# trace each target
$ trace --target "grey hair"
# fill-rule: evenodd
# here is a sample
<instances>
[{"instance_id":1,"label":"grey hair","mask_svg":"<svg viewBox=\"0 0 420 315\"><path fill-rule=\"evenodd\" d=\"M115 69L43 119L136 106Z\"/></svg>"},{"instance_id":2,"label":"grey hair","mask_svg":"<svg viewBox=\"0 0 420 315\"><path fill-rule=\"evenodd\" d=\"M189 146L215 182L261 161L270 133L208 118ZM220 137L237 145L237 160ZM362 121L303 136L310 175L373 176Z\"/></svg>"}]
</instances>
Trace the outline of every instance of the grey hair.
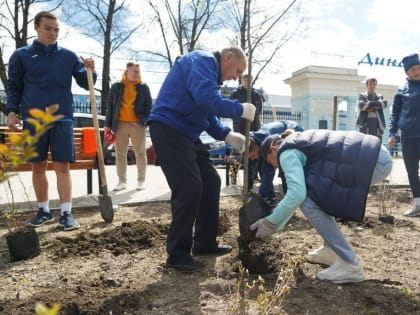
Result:
<instances>
[{"instance_id":1,"label":"grey hair","mask_svg":"<svg viewBox=\"0 0 420 315\"><path fill-rule=\"evenodd\" d=\"M221 55L225 55L227 53L231 52L235 55L237 59L242 59L246 60L246 56L245 53L241 47L237 46L230 46L223 49L222 48Z\"/></svg>"}]
</instances>

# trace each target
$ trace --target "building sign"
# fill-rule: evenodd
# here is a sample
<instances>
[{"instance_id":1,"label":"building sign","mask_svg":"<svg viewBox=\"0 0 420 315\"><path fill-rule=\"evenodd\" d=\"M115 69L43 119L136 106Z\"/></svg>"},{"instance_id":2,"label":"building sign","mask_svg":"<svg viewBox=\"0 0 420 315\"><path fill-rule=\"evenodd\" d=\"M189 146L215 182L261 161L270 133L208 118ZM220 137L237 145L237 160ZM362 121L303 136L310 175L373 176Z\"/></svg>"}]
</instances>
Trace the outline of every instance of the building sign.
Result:
<instances>
[{"instance_id":1,"label":"building sign","mask_svg":"<svg viewBox=\"0 0 420 315\"><path fill-rule=\"evenodd\" d=\"M382 66L397 67L401 67L403 66L401 61L397 61L397 59L384 58L380 57L372 57L369 52L358 62L358 65L365 64L367 64L371 66L375 65Z\"/></svg>"}]
</instances>

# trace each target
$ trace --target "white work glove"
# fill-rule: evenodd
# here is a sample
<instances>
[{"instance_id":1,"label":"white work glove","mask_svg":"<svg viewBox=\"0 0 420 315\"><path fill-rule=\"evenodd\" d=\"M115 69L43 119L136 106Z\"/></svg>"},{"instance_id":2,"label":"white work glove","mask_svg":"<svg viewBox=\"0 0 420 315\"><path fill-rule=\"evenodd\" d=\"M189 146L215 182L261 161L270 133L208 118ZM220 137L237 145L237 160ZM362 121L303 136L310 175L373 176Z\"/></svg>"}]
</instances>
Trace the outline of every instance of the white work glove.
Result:
<instances>
[{"instance_id":1,"label":"white work glove","mask_svg":"<svg viewBox=\"0 0 420 315\"><path fill-rule=\"evenodd\" d=\"M276 231L275 225L269 222L266 218L262 218L255 222L250 226L251 231L257 230L255 235L256 237L264 240L264 239L268 239L271 235L275 233Z\"/></svg>"},{"instance_id":2,"label":"white work glove","mask_svg":"<svg viewBox=\"0 0 420 315\"><path fill-rule=\"evenodd\" d=\"M249 103L242 103L243 108L243 112L241 116L241 118L248 119L246 120L252 121L254 120L256 108L253 104Z\"/></svg>"},{"instance_id":3,"label":"white work glove","mask_svg":"<svg viewBox=\"0 0 420 315\"><path fill-rule=\"evenodd\" d=\"M246 139L245 136L240 133L231 131L226 137L225 139L226 141L227 142L232 145L232 147L240 153L243 153L245 150L245 143Z\"/></svg>"}]
</instances>

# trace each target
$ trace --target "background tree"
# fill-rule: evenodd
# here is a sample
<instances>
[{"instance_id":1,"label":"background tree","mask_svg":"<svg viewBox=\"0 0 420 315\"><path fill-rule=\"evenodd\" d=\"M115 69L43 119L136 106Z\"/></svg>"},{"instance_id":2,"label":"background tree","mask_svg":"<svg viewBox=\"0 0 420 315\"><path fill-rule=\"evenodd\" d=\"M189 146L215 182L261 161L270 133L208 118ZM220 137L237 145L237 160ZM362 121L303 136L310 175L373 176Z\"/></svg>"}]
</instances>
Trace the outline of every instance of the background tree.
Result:
<instances>
[{"instance_id":1,"label":"background tree","mask_svg":"<svg viewBox=\"0 0 420 315\"><path fill-rule=\"evenodd\" d=\"M283 46L300 32L304 30L303 18L300 14L300 8L296 4L297 0L273 0L269 2L254 1L248 0L228 0L225 4L225 8L224 12L225 16L224 23L225 27L234 31L237 35L230 39L233 44L240 45L248 55L252 56L252 63L254 70L253 78L255 82L268 66L272 70L281 68L281 63L277 59L280 55Z\"/></svg>"},{"instance_id":2,"label":"background tree","mask_svg":"<svg viewBox=\"0 0 420 315\"><path fill-rule=\"evenodd\" d=\"M167 61L171 67L176 56L184 54L204 47L205 45L199 41L204 31L209 31L217 29L221 11L223 0L199 0L185 1L179 0L175 1L165 0L150 0L149 4L154 13L153 20L153 25L157 24L162 34L162 38L165 49L164 52L154 51L144 51L147 53L162 58Z\"/></svg>"},{"instance_id":3,"label":"background tree","mask_svg":"<svg viewBox=\"0 0 420 315\"><path fill-rule=\"evenodd\" d=\"M106 0L66 0L63 4L65 18L68 23L77 29L84 35L95 40L103 47L102 54L97 54L90 52L98 58L103 58L102 65L101 103L105 105L110 89L110 74L111 56L125 45L127 46L127 51L130 51L129 46L129 39L139 28L143 24L137 22L138 18L134 19L130 13L126 1ZM102 105L101 110L102 115L106 115L106 107Z\"/></svg>"},{"instance_id":4,"label":"background tree","mask_svg":"<svg viewBox=\"0 0 420 315\"><path fill-rule=\"evenodd\" d=\"M28 35L28 26L34 20L30 17L29 13L31 6L36 3L42 3L53 2L56 4L52 9L53 12L57 7L61 5L62 1L50 0L18 0L14 1L8 0L4 0L0 2L0 79L5 91L7 88L7 64L4 59L4 50L12 41L16 49L27 45L29 40ZM0 111L4 112L5 108L5 104L0 100Z\"/></svg>"}]
</instances>

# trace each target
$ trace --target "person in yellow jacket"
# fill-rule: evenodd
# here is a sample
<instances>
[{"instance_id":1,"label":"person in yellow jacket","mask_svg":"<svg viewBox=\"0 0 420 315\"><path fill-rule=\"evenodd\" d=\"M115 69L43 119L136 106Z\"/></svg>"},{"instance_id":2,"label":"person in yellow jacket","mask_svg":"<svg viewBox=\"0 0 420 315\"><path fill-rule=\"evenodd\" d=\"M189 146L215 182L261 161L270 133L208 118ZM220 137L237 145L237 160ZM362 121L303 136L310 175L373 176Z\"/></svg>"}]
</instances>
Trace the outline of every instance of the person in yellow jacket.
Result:
<instances>
[{"instance_id":1,"label":"person in yellow jacket","mask_svg":"<svg viewBox=\"0 0 420 315\"><path fill-rule=\"evenodd\" d=\"M116 168L119 181L113 191L119 191L127 188L127 153L129 140L130 138L135 152L137 171L137 190L143 189L145 180L147 163L146 148L146 122L152 106L152 100L149 87L144 83L142 83L139 63L130 60L127 64L121 81L114 83L111 87L107 103L107 110L104 131L105 133L112 132L115 136L116 164Z\"/></svg>"}]
</instances>

